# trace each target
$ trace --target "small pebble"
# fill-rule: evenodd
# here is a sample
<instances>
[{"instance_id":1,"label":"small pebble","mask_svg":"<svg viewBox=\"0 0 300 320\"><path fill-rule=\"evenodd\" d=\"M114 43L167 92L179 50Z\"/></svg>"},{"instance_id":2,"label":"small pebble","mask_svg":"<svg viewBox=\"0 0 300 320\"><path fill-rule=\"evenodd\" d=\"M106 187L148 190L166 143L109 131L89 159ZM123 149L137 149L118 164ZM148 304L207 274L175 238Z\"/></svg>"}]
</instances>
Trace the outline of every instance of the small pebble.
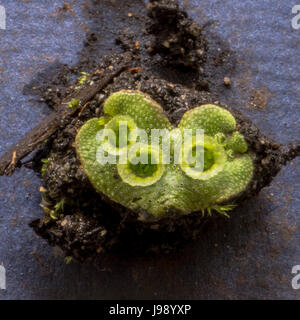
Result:
<instances>
[{"instance_id":1,"label":"small pebble","mask_svg":"<svg viewBox=\"0 0 300 320\"><path fill-rule=\"evenodd\" d=\"M169 48L170 48L170 43L168 41L164 41L162 44L164 47Z\"/></svg>"},{"instance_id":2,"label":"small pebble","mask_svg":"<svg viewBox=\"0 0 300 320\"><path fill-rule=\"evenodd\" d=\"M99 116L101 111L100 108L96 108L95 112L96 116Z\"/></svg>"},{"instance_id":3,"label":"small pebble","mask_svg":"<svg viewBox=\"0 0 300 320\"><path fill-rule=\"evenodd\" d=\"M231 84L231 79L229 77L225 77L224 80L225 87L226 86L230 86Z\"/></svg>"},{"instance_id":4,"label":"small pebble","mask_svg":"<svg viewBox=\"0 0 300 320\"><path fill-rule=\"evenodd\" d=\"M205 80L201 80L199 84L199 85L201 89L202 90L203 90L207 91L209 88L208 82Z\"/></svg>"}]
</instances>

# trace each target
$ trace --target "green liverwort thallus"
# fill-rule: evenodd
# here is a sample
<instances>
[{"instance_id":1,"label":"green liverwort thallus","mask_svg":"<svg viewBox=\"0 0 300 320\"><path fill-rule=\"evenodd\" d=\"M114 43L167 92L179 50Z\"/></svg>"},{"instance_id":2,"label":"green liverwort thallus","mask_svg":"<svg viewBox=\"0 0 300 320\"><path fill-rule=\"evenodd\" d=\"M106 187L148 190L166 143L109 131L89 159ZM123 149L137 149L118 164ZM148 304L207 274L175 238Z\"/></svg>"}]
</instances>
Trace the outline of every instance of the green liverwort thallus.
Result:
<instances>
[{"instance_id":1,"label":"green liverwort thallus","mask_svg":"<svg viewBox=\"0 0 300 320\"><path fill-rule=\"evenodd\" d=\"M111 95L104 104L104 116L99 119L93 118L83 125L76 138L76 148L84 169L95 189L106 196L111 200L139 213L147 213L150 220L157 220L165 217L174 212L184 215L193 212L200 211L209 213L213 210L225 215L234 207L232 199L244 191L252 178L253 170L253 164L247 144L243 136L236 130L236 120L230 112L216 105L203 105L190 110L184 114L177 128L173 127L160 106L147 95L139 91L122 90ZM160 145L154 146L139 142L139 148L137 153L128 155L125 162L119 163L108 163L102 164L97 161L97 151L100 146L105 152L120 158L128 147L135 147L134 134L135 129L142 129L147 131L150 140L152 129L166 129L171 139L171 161L168 165L161 161ZM193 164L184 160L180 163L175 161L175 147L182 143L182 131L189 129L194 135L197 129L204 129L204 140L201 144L204 159L203 170L198 171ZM117 133L124 124L128 141L117 140L116 145L111 144L109 137L105 142L99 140L97 135L101 129L111 129ZM188 144L184 152L192 156L199 143L193 134L189 140L183 141ZM155 163L142 164L137 161L140 156L155 159Z\"/></svg>"}]
</instances>

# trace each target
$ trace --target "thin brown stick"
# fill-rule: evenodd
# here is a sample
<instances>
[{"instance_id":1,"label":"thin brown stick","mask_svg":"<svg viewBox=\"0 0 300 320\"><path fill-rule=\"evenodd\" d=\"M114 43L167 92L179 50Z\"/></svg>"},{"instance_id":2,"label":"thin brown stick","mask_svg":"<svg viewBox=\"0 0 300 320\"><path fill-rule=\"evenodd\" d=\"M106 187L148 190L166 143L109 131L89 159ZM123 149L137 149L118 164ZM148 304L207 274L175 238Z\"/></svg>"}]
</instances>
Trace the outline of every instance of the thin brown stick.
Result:
<instances>
[{"instance_id":1,"label":"thin brown stick","mask_svg":"<svg viewBox=\"0 0 300 320\"><path fill-rule=\"evenodd\" d=\"M104 88L117 76L129 67L130 61L130 57L126 56L115 70L106 69L103 78L96 82L91 86L86 86L72 94L63 101L60 106L57 107L55 112L54 112L48 116L16 144L9 149L0 159L0 175L11 175L15 170L20 161L38 147L42 143L56 132L61 122L73 116L85 106L87 102L91 100L96 94ZM78 107L68 108L67 105L72 99L76 99L80 100L80 104Z\"/></svg>"}]
</instances>

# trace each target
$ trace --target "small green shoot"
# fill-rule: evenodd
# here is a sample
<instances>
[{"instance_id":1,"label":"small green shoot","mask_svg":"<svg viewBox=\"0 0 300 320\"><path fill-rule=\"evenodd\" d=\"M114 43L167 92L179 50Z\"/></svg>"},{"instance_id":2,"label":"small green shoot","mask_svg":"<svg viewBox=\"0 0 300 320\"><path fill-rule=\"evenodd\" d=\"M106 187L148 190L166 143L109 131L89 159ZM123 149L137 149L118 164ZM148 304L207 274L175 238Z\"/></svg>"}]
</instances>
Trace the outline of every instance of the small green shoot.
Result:
<instances>
[{"instance_id":1,"label":"small green shoot","mask_svg":"<svg viewBox=\"0 0 300 320\"><path fill-rule=\"evenodd\" d=\"M43 176L46 172L49 164L49 159L42 159L41 161L42 163L41 173Z\"/></svg>"},{"instance_id":2,"label":"small green shoot","mask_svg":"<svg viewBox=\"0 0 300 320\"><path fill-rule=\"evenodd\" d=\"M71 102L69 102L68 106L70 109L77 108L80 104L80 100L75 98L72 98Z\"/></svg>"}]
</instances>

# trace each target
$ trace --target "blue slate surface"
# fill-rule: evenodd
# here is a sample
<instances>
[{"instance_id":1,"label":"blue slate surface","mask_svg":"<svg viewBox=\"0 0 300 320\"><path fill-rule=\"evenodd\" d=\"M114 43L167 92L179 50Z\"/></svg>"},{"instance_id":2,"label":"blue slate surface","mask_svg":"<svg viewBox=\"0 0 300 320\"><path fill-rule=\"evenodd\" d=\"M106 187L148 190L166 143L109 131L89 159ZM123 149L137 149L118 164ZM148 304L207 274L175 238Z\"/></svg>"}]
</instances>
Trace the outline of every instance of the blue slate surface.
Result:
<instances>
[{"instance_id":1,"label":"blue slate surface","mask_svg":"<svg viewBox=\"0 0 300 320\"><path fill-rule=\"evenodd\" d=\"M66 265L59 251L49 247L45 241L37 237L27 225L31 220L43 216L40 207L39 180L32 171L25 169L18 170L12 177L0 177L0 259L7 271L7 291L0 291L0 299L93 299L136 298L245 299L249 298L262 299L274 298L289 299L300 299L300 292L291 287L292 267L300 263L299 168L300 160L296 159L281 171L270 186L242 207L236 215L221 227L175 255L156 258L132 258L111 261L105 269L74 264ZM184 2L192 16L201 23L213 19L215 23L212 28L237 52L239 64L234 74L229 74L234 86L224 94L223 100L237 107L250 116L264 133L285 144L300 138L299 112L300 94L300 65L298 59L300 47L300 32L292 29L291 24L293 1L241 1L196 0ZM70 2L73 12L62 14L59 9L65 4L63 0L28 1L0 0L7 13L7 30L0 30L0 155L28 131L43 117L50 113L46 106L35 101L33 97L21 95L23 88L37 73L56 61L71 64L75 63L84 39L88 18L82 1ZM266 104L263 109L253 108L250 98L254 91ZM103 52L113 46L113 34L104 34L103 39ZM104 14L107 20L113 19L116 5L111 5L111 11ZM125 6L124 19L127 13Z\"/></svg>"}]
</instances>

